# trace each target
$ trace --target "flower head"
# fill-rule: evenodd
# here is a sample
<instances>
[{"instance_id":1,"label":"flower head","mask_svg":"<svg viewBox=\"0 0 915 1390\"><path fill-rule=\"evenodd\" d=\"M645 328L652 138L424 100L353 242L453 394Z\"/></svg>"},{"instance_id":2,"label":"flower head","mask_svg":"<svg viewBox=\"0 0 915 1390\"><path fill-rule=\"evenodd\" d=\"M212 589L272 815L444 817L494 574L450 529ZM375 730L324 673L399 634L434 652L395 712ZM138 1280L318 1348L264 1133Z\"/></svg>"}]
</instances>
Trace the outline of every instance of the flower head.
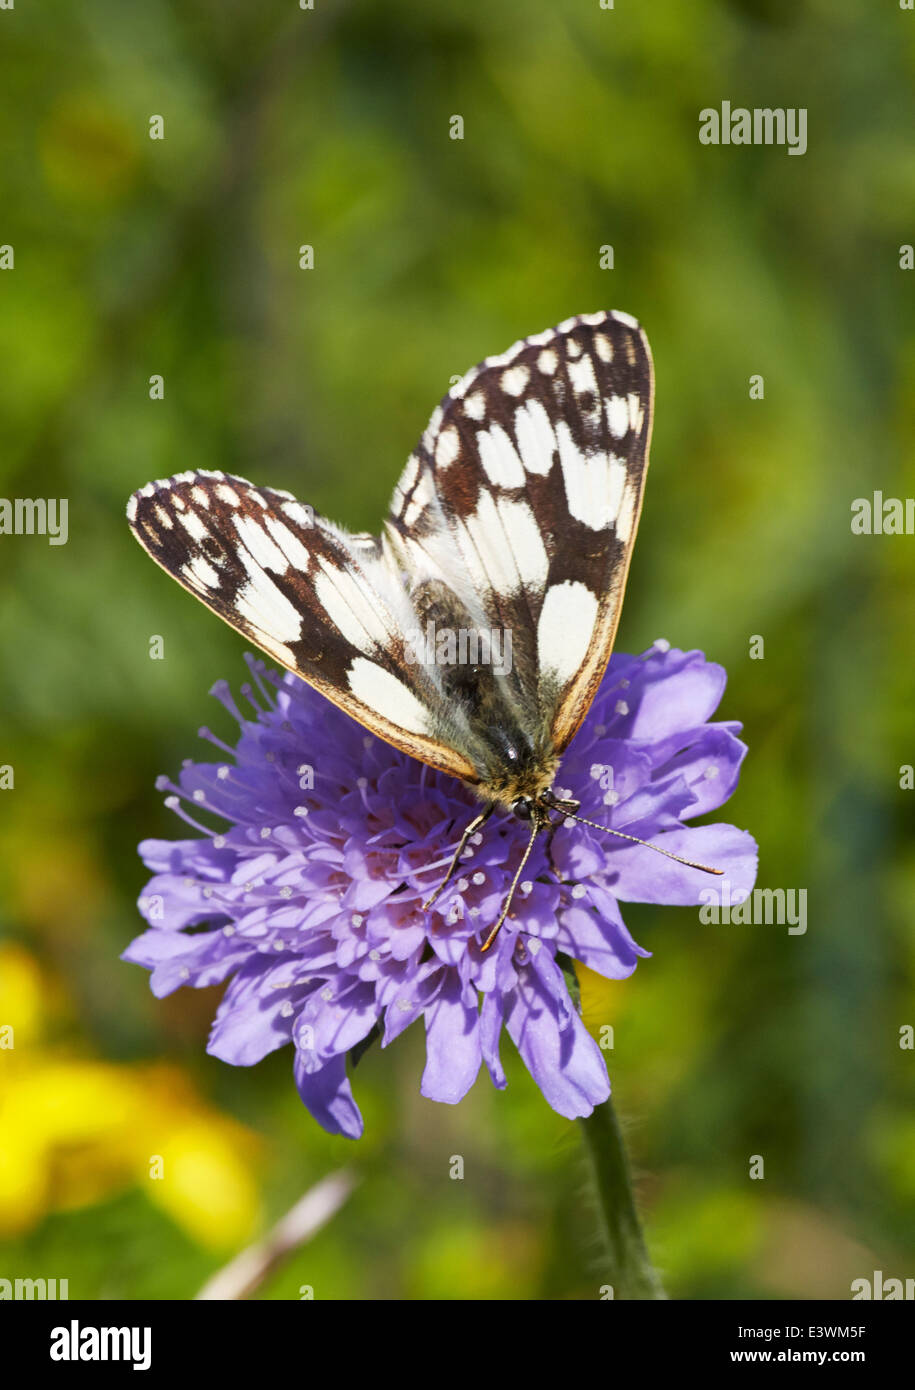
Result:
<instances>
[{"instance_id":1,"label":"flower head","mask_svg":"<svg viewBox=\"0 0 915 1390\"><path fill-rule=\"evenodd\" d=\"M696 904L709 878L647 848L573 822L538 837L508 917L490 952L481 952L527 842L528 828L509 816L496 816L469 843L462 868L428 912L422 906L445 872L463 830L481 807L465 784L433 770L373 736L296 677L270 677L263 662L249 661L256 686L241 689L253 712L243 715L223 682L213 692L240 725L234 748L201 731L226 754L224 762L186 763L167 801L197 833L191 839L143 842L140 853L154 874L139 902L149 926L123 956L150 969L154 994L229 981L211 1031L208 1052L234 1065L251 1065L276 1048L293 1042L295 1079L303 1102L325 1129L358 1138L363 1126L346 1071L346 1055L378 1027L385 1047L421 1016L427 1033L422 1095L449 1104L461 1100L485 1063L495 1086L506 1086L499 1048L503 1025L550 1105L567 1118L586 1115L610 1094L604 1058L572 1004L562 967L568 957L611 979L629 976L645 951L634 942L621 917L620 901ZM558 790L581 801L581 815L724 871L736 892L748 892L756 876L753 838L727 824L692 826L688 822L720 806L734 790L745 749L735 723L708 723L726 685L724 668L659 642L638 658L615 653L588 716L562 759ZM197 821L199 812L227 823L216 831Z\"/></svg>"}]
</instances>

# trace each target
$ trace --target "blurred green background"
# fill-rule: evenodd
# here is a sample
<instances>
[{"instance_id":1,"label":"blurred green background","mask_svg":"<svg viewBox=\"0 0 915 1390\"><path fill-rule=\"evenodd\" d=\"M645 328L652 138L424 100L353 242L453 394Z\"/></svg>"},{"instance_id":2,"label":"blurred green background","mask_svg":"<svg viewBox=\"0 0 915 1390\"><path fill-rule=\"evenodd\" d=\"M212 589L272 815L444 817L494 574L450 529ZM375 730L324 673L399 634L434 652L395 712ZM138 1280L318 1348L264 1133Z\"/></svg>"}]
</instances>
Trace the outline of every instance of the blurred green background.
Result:
<instances>
[{"instance_id":1,"label":"blurred green background","mask_svg":"<svg viewBox=\"0 0 915 1390\"><path fill-rule=\"evenodd\" d=\"M761 842L760 886L808 889L808 927L702 925L695 910L629 907L626 921L654 955L623 985L585 980L586 1022L616 1029L608 1066L635 1164L651 1250L673 1297L848 1298L854 1277L915 1275L915 1053L900 1048L900 1027L914 1023L915 792L900 787L900 767L915 761L914 538L850 533L854 497L915 494L915 273L900 269L899 246L915 240L915 16L890 0L620 0L608 11L596 0L320 1L308 12L291 0L87 0L81 3L0 10L0 243L14 247L15 268L0 271L0 491L4 497L69 497L69 543L0 536L0 763L14 766L15 789L0 791L0 1025L15 1025L16 1049L0 1051L0 1276L68 1277L71 1297L185 1297L320 1178L346 1164L361 1180L346 1207L258 1296L368 1298L596 1298L604 1276L576 1127L551 1113L519 1063L502 1095L484 1078L455 1110L419 1098L423 1038L416 1031L361 1061L354 1084L367 1126L358 1145L324 1135L297 1102L288 1048L252 1070L231 1069L203 1053L218 990L151 999L146 972L117 960L138 927L139 839L179 833L152 780L198 752L197 726L230 731L207 689L219 677L244 681L243 644L142 556L124 523L124 500L140 483L190 467L223 468L290 490L349 527L377 529L397 473L452 374L569 315L617 306L639 316L651 339L658 377L653 463L618 647L636 652L659 636L725 663L731 676L721 715L743 720L751 752L727 815ZM699 145L698 111L727 99L736 105L807 107L809 151ZM166 1156L166 1181L148 1179L149 1155ZM465 1181L448 1178L452 1154L465 1157ZM149 660L151 635L164 637L165 660ZM754 1154L765 1156L765 1180L748 1178ZM299 269L301 245L314 246L315 269ZM749 377L760 373L766 398L750 400ZM448 138L452 115L464 116L464 140ZM164 376L164 399L149 399L151 375ZM148 138L151 116L164 118L164 140Z\"/></svg>"}]
</instances>

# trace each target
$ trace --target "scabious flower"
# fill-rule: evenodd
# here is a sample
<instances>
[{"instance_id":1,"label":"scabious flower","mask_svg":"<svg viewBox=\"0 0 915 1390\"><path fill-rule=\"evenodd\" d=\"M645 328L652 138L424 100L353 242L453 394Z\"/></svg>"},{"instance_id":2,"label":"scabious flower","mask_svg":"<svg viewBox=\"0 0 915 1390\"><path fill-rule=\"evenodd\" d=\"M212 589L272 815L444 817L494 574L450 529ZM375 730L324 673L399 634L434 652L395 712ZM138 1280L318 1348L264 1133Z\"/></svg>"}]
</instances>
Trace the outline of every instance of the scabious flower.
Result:
<instances>
[{"instance_id":1,"label":"scabious flower","mask_svg":"<svg viewBox=\"0 0 915 1390\"><path fill-rule=\"evenodd\" d=\"M499 1048L503 1025L551 1107L569 1119L589 1114L610 1092L603 1054L583 1025L568 991L563 966L570 958L609 978L626 978L646 952L634 942L620 914L621 901L695 905L714 879L638 845L572 822L539 836L512 908L490 952L479 949L498 915L528 837L529 828L509 815L494 817L467 848L460 872L428 912L422 903L441 880L463 829L481 807L465 784L429 768L372 735L297 678L272 676L262 661L248 660L255 684L241 689L253 712L243 715L222 681L212 691L240 726L234 748L204 729L201 734L226 754L224 762L186 762L166 801L198 834L186 840L146 840L139 849L153 876L139 901L149 926L123 956L150 969L152 990L160 998L180 987L228 983L210 1035L208 1052L234 1065L250 1065L291 1041L298 1092L311 1114L330 1132L359 1137L363 1126L346 1071L347 1054L377 1027L384 1047L421 1017L427 1034L422 1095L449 1104L461 1100L485 1063L495 1087L506 1086ZM709 723L727 681L724 668L659 641L639 658L615 653L589 714L563 758L556 790L581 800L581 815L725 871L733 898L752 889L757 850L750 835L727 824L692 826L687 823L721 805L733 791L746 749L733 722ZM191 809L226 823L216 830L200 823Z\"/></svg>"}]
</instances>

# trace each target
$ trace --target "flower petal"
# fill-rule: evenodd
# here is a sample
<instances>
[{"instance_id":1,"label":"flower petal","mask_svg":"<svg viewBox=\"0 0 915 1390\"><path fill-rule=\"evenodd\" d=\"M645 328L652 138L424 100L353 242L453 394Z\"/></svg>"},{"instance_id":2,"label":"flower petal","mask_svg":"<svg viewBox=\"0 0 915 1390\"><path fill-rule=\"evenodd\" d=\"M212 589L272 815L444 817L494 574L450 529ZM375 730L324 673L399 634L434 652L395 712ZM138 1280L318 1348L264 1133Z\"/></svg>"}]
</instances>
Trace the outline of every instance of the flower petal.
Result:
<instances>
[{"instance_id":1,"label":"flower petal","mask_svg":"<svg viewBox=\"0 0 915 1390\"><path fill-rule=\"evenodd\" d=\"M254 1065L271 1052L291 1041L295 1017L310 992L316 987L314 983L300 984L295 983L294 961L274 965L267 970L259 960L248 961L230 983L217 1010L207 1046L207 1052L232 1065L245 1066Z\"/></svg>"},{"instance_id":2,"label":"flower petal","mask_svg":"<svg viewBox=\"0 0 915 1390\"><path fill-rule=\"evenodd\" d=\"M521 972L517 987L506 1001L508 1008L506 1026L533 1078L554 1110L570 1119L586 1116L610 1095L610 1087L603 1055L574 1011L568 1021L538 974L529 969Z\"/></svg>"},{"instance_id":3,"label":"flower petal","mask_svg":"<svg viewBox=\"0 0 915 1390\"><path fill-rule=\"evenodd\" d=\"M341 1055L332 1058L316 1072L308 1069L297 1051L294 1062L294 1076L301 1099L314 1118L331 1134L340 1134L353 1139L360 1138L363 1131L362 1116L353 1098L350 1083L346 1075L345 1057Z\"/></svg>"},{"instance_id":4,"label":"flower petal","mask_svg":"<svg viewBox=\"0 0 915 1390\"><path fill-rule=\"evenodd\" d=\"M348 976L341 976L338 981L322 984L309 995L295 1020L293 1035L298 1055L304 1068L318 1071L330 1057L347 1052L368 1034L379 1016L373 986L359 982L353 985Z\"/></svg>"},{"instance_id":5,"label":"flower petal","mask_svg":"<svg viewBox=\"0 0 915 1390\"><path fill-rule=\"evenodd\" d=\"M152 970L150 985L153 994L160 998L183 986L201 988L219 984L248 957L251 948L236 936L229 938L219 929L189 937L179 933L153 928L135 939L122 955L122 959L143 965Z\"/></svg>"},{"instance_id":6,"label":"flower petal","mask_svg":"<svg viewBox=\"0 0 915 1390\"><path fill-rule=\"evenodd\" d=\"M687 783L695 800L683 810L683 818L692 818L715 810L731 796L738 782L740 766L747 752L747 746L724 725L711 725L703 729L695 741L676 753L655 775L655 783L661 791L669 781L679 776Z\"/></svg>"},{"instance_id":7,"label":"flower petal","mask_svg":"<svg viewBox=\"0 0 915 1390\"><path fill-rule=\"evenodd\" d=\"M649 657L626 695L626 701L632 710L625 728L626 738L658 740L679 729L694 727L708 720L719 704L728 678L722 666L706 661L701 651L684 652L672 650L666 653Z\"/></svg>"},{"instance_id":8,"label":"flower petal","mask_svg":"<svg viewBox=\"0 0 915 1390\"><path fill-rule=\"evenodd\" d=\"M421 1093L430 1099L450 1104L459 1102L475 1082L482 1060L479 1027L479 1013L474 992L470 991L471 998L465 998L457 972L449 969L443 986L433 1004L425 1010L427 1060L421 1083Z\"/></svg>"},{"instance_id":9,"label":"flower petal","mask_svg":"<svg viewBox=\"0 0 915 1390\"><path fill-rule=\"evenodd\" d=\"M720 881L719 876L686 867L644 846L628 846L614 851L608 858L607 881L614 895L625 901L680 905L694 905L701 901L700 894ZM734 889L751 889L756 878L758 851L752 835L727 823L668 831L655 837L655 843L674 854L722 870Z\"/></svg>"},{"instance_id":10,"label":"flower petal","mask_svg":"<svg viewBox=\"0 0 915 1390\"><path fill-rule=\"evenodd\" d=\"M639 958L650 954L636 944L626 928L615 902L607 892L599 898L600 912L574 906L560 912L560 931L556 942L563 952L606 978L617 979L627 978L635 969Z\"/></svg>"}]
</instances>

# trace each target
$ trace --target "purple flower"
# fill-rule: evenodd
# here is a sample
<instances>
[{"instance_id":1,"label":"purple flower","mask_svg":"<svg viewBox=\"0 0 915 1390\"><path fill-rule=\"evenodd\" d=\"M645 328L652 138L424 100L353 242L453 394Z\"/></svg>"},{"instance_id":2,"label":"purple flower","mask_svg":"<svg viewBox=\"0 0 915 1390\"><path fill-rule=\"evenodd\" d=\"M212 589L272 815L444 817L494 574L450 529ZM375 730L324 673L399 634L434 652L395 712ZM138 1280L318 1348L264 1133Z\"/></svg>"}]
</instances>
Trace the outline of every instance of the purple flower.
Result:
<instances>
[{"instance_id":1,"label":"purple flower","mask_svg":"<svg viewBox=\"0 0 915 1390\"><path fill-rule=\"evenodd\" d=\"M199 835L178 841L148 840L139 849L153 875L138 904L149 925L123 956L150 969L154 994L229 981L211 1031L208 1052L232 1064L248 1066L292 1041L296 1083L305 1106L326 1130L358 1138L363 1126L346 1071L346 1054L379 1026L384 1047L421 1016L427 1033L422 1095L451 1104L464 1097L485 1061L495 1087L506 1086L499 1048L503 1024L551 1107L568 1118L586 1115L610 1094L603 1054L583 1025L567 988L562 966L568 957L609 978L626 978L646 952L633 941L621 917L620 901L695 904L714 879L642 847L569 821L555 832L549 857L546 834L539 836L509 916L489 953L481 953L527 839L528 828L509 815L494 817L468 848L464 867L428 913L421 905L443 876L462 830L481 807L468 788L377 739L297 678L269 676L263 662L248 659L256 686L241 688L254 713L243 715L223 682L213 692L240 725L235 748L201 730L226 755L223 763L186 763L167 801ZM659 642L638 658L615 653L588 716L563 758L557 789L581 800L580 814L725 871L734 898L752 889L757 850L750 835L727 824L692 826L688 822L720 806L734 790L745 749L736 723L708 723L723 694L727 674L697 651L683 653ZM196 820L191 808L229 823L213 831Z\"/></svg>"}]
</instances>

